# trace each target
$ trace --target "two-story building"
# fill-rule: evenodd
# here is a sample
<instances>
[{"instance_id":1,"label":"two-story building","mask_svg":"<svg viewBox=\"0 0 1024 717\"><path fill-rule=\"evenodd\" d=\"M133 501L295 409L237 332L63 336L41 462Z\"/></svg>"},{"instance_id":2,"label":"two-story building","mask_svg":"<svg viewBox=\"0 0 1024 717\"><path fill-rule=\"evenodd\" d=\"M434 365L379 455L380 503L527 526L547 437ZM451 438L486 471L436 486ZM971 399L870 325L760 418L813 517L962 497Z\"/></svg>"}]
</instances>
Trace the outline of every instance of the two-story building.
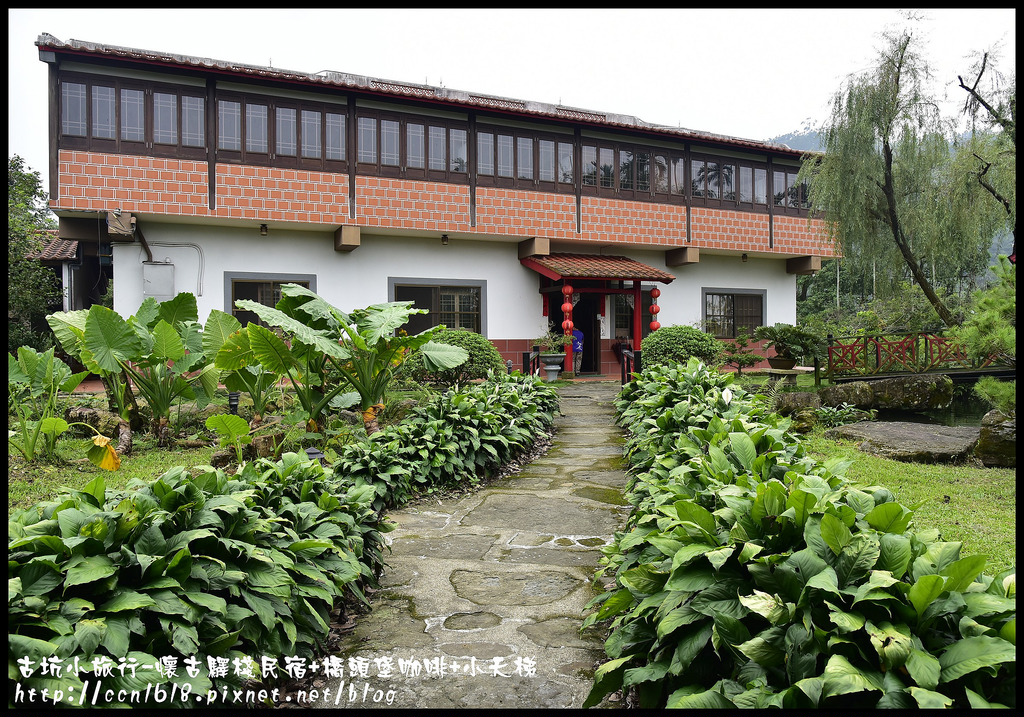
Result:
<instances>
[{"instance_id":1,"label":"two-story building","mask_svg":"<svg viewBox=\"0 0 1024 717\"><path fill-rule=\"evenodd\" d=\"M806 189L796 181L801 153L788 147L653 124L628 116L328 71L308 73L43 36L36 41L41 60L49 65L50 206L60 219L60 238L84 245L77 287L106 275L114 278L114 309L132 315L144 298L194 293L203 319L214 307L250 319L233 304L242 297L273 305L284 282L304 284L344 311L386 301L411 301L428 310L409 330L440 324L479 331L515 363L536 337L570 319L585 335L583 372L618 374L614 343L634 341L657 325L696 324L723 339L777 321L796 323L796 275L815 271L834 251L821 222L807 217Z\"/></svg>"}]
</instances>

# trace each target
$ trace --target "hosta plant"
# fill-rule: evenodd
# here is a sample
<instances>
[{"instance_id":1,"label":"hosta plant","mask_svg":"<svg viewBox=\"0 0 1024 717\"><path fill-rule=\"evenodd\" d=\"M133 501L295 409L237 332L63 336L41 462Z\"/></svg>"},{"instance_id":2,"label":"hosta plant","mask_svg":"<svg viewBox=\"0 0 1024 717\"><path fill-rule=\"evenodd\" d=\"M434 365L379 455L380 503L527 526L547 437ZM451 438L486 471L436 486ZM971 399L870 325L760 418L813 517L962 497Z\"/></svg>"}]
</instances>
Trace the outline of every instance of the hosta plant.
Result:
<instances>
[{"instance_id":1,"label":"hosta plant","mask_svg":"<svg viewBox=\"0 0 1024 717\"><path fill-rule=\"evenodd\" d=\"M644 373L622 391L635 405L619 404L620 418L632 434L630 501L634 507L626 526L607 549L600 575L609 588L593 602L586 624L607 623L611 633L604 647L609 660L599 667L586 707L596 704L610 692L622 689L641 708L889 708L1015 706L1015 575L985 576L983 556L961 556L959 543L942 541L936 532L914 526L912 510L899 504L885 487L855 484L843 477L844 464L815 462L788 429L788 423L699 363L690 362L684 376Z\"/></svg>"},{"instance_id":2,"label":"hosta plant","mask_svg":"<svg viewBox=\"0 0 1024 717\"><path fill-rule=\"evenodd\" d=\"M372 490L339 486L318 463L291 453L279 460L250 462L234 477L213 469L192 478L184 468L174 468L149 484L135 484L126 492L107 491L100 479L57 500L14 514L9 521L9 677L26 689L81 689L83 681L101 679L92 670L97 658L151 665L163 658L176 658L179 667L177 677L151 670L102 678L103 689L146 690L147 685L189 684L195 693L236 681L232 671L224 678L207 679L208 657L244 661L265 656L311 656L323 647L334 611L343 608L345 599L365 600L361 586L374 585L383 563L383 533L391 528L372 511ZM39 662L52 657L82 667L81 673L55 676L39 670ZM204 666L197 678L186 675L183 662L193 656ZM34 673L26 679L21 669L35 664ZM150 702L131 706L158 706L147 692Z\"/></svg>"}]
</instances>

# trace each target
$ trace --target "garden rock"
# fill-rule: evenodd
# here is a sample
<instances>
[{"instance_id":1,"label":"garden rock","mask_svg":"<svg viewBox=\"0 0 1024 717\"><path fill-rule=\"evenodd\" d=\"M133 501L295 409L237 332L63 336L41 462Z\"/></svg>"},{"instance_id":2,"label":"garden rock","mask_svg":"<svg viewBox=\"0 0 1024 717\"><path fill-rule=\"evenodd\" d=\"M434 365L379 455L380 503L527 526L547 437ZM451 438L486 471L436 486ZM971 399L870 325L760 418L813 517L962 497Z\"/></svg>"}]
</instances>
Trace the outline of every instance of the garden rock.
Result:
<instances>
[{"instance_id":1,"label":"garden rock","mask_svg":"<svg viewBox=\"0 0 1024 717\"><path fill-rule=\"evenodd\" d=\"M863 381L855 381L853 382L836 384L825 387L819 393L822 405L837 407L846 404L864 410L872 408L874 401L874 393L870 383Z\"/></svg>"},{"instance_id":2,"label":"garden rock","mask_svg":"<svg viewBox=\"0 0 1024 717\"><path fill-rule=\"evenodd\" d=\"M89 407L73 406L66 411L65 418L69 423L80 422L96 428L102 435L112 438L117 438L120 422L118 416L110 412Z\"/></svg>"},{"instance_id":3,"label":"garden rock","mask_svg":"<svg viewBox=\"0 0 1024 717\"><path fill-rule=\"evenodd\" d=\"M786 416L796 414L808 409L812 411L821 406L821 399L817 393L813 392L784 392L776 394L774 398L774 410L781 415Z\"/></svg>"},{"instance_id":4,"label":"garden rock","mask_svg":"<svg viewBox=\"0 0 1024 717\"><path fill-rule=\"evenodd\" d=\"M953 393L953 383L949 376L941 375L910 375L902 377L836 384L822 389L820 396L823 405L838 407L845 403L862 410L876 409L880 410L925 411L947 408L952 403Z\"/></svg>"},{"instance_id":5,"label":"garden rock","mask_svg":"<svg viewBox=\"0 0 1024 717\"><path fill-rule=\"evenodd\" d=\"M868 421L833 428L825 432L825 438L857 441L859 449L867 453L899 461L921 463L963 463L970 457L979 438L980 429L971 427L952 427L930 424L906 422L872 422Z\"/></svg>"},{"instance_id":6,"label":"garden rock","mask_svg":"<svg viewBox=\"0 0 1024 717\"><path fill-rule=\"evenodd\" d=\"M994 409L986 414L982 420L979 440L974 452L975 456L987 467L1016 467L1015 426L1015 417L1009 417Z\"/></svg>"}]
</instances>

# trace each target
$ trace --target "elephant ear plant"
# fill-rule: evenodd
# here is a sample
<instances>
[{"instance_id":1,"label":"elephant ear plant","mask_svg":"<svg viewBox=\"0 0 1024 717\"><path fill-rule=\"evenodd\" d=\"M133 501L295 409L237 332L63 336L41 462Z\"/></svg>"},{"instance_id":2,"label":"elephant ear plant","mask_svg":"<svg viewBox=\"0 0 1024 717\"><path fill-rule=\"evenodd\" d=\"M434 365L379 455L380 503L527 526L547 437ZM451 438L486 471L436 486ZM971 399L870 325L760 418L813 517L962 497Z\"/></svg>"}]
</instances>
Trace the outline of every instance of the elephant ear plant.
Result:
<instances>
[{"instance_id":1,"label":"elephant ear plant","mask_svg":"<svg viewBox=\"0 0 1024 717\"><path fill-rule=\"evenodd\" d=\"M431 342L432 329L411 337L400 330L412 314L427 312L412 308L411 301L378 304L346 314L306 288L293 284L286 284L282 286L282 297L275 307L268 307L251 300L237 300L235 306L254 313L277 332L253 322L232 334L217 355L216 364L219 369L234 371L259 363L266 370L288 378L302 407L308 415L307 429L317 434L322 430L326 408L360 403L368 433L375 429L375 417L381 408L385 392L396 371L411 351L419 349L429 370L455 368L469 357L463 348Z\"/></svg>"},{"instance_id":2,"label":"elephant ear plant","mask_svg":"<svg viewBox=\"0 0 1024 717\"><path fill-rule=\"evenodd\" d=\"M107 438L86 423L70 423L56 415L58 392L72 392L88 375L88 371L73 374L70 368L62 361L55 357L53 348L41 353L28 346L18 348L17 358L9 354L9 375L8 392L9 412L16 416L15 430L9 429L9 444L29 462L43 455L54 458L57 439L73 425L83 426L97 433L87 456L94 463L104 469L115 470L120 466L120 459Z\"/></svg>"}]
</instances>

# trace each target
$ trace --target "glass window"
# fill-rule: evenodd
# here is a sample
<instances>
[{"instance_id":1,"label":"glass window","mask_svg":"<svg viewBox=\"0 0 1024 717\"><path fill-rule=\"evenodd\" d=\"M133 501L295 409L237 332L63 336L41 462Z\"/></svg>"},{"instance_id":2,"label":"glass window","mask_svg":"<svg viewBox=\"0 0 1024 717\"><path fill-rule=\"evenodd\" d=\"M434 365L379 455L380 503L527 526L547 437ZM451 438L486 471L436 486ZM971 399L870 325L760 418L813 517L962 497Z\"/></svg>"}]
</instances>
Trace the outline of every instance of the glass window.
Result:
<instances>
[{"instance_id":1,"label":"glass window","mask_svg":"<svg viewBox=\"0 0 1024 717\"><path fill-rule=\"evenodd\" d=\"M104 139L116 139L116 118L115 91L114 87L98 86L92 86L92 137Z\"/></svg>"},{"instance_id":2,"label":"glass window","mask_svg":"<svg viewBox=\"0 0 1024 717\"><path fill-rule=\"evenodd\" d=\"M684 159L678 158L672 158L671 192L672 194L681 196L686 194L686 186L685 171L686 163Z\"/></svg>"},{"instance_id":3,"label":"glass window","mask_svg":"<svg viewBox=\"0 0 1024 717\"><path fill-rule=\"evenodd\" d=\"M614 188L614 174L615 170L614 155L614 150L607 148L600 148L599 152L600 160L600 186L603 188Z\"/></svg>"},{"instance_id":4,"label":"glass window","mask_svg":"<svg viewBox=\"0 0 1024 717\"><path fill-rule=\"evenodd\" d=\"M246 150L250 152L267 154L269 145L268 116L268 107L263 105L246 104Z\"/></svg>"},{"instance_id":5,"label":"glass window","mask_svg":"<svg viewBox=\"0 0 1024 717\"><path fill-rule=\"evenodd\" d=\"M168 144L177 144L177 95L173 94L153 92L153 139L155 143Z\"/></svg>"},{"instance_id":6,"label":"glass window","mask_svg":"<svg viewBox=\"0 0 1024 717\"><path fill-rule=\"evenodd\" d=\"M718 166L718 174L720 199L733 201L736 199L735 178L735 165L728 163L720 163Z\"/></svg>"},{"instance_id":7,"label":"glass window","mask_svg":"<svg viewBox=\"0 0 1024 717\"><path fill-rule=\"evenodd\" d=\"M184 96L182 100L182 145L192 147L205 147L205 99L200 97Z\"/></svg>"},{"instance_id":8,"label":"glass window","mask_svg":"<svg viewBox=\"0 0 1024 717\"><path fill-rule=\"evenodd\" d=\"M641 192L650 192L650 154L645 152L639 152L635 154L636 180L636 189Z\"/></svg>"},{"instance_id":9,"label":"glass window","mask_svg":"<svg viewBox=\"0 0 1024 717\"><path fill-rule=\"evenodd\" d=\"M621 190L626 190L631 191L634 187L634 181L633 179L635 170L634 155L633 151L623 150L619 150L619 185Z\"/></svg>"},{"instance_id":10,"label":"glass window","mask_svg":"<svg viewBox=\"0 0 1024 717\"><path fill-rule=\"evenodd\" d=\"M320 158L321 154L321 113L318 111L306 110L302 110L301 114L302 128L302 156L306 158Z\"/></svg>"},{"instance_id":11,"label":"glass window","mask_svg":"<svg viewBox=\"0 0 1024 717\"><path fill-rule=\"evenodd\" d=\"M582 184L585 186L596 186L598 170L597 161L597 149L593 146L584 146L582 149L582 160L583 164L582 171Z\"/></svg>"},{"instance_id":12,"label":"glass window","mask_svg":"<svg viewBox=\"0 0 1024 717\"><path fill-rule=\"evenodd\" d=\"M740 165L739 172L739 201L743 203L752 203L753 199L753 168Z\"/></svg>"},{"instance_id":13,"label":"glass window","mask_svg":"<svg viewBox=\"0 0 1024 717\"><path fill-rule=\"evenodd\" d=\"M522 179L532 179L534 174L533 158L533 141L531 138L519 137L517 141L517 178Z\"/></svg>"},{"instance_id":14,"label":"glass window","mask_svg":"<svg viewBox=\"0 0 1024 717\"><path fill-rule=\"evenodd\" d=\"M446 132L445 127L429 126L428 131L428 169L443 171L447 168L446 161L447 156L446 145Z\"/></svg>"},{"instance_id":15,"label":"glass window","mask_svg":"<svg viewBox=\"0 0 1024 717\"><path fill-rule=\"evenodd\" d=\"M767 170L762 168L755 168L753 172L753 199L755 204L767 204Z\"/></svg>"},{"instance_id":16,"label":"glass window","mask_svg":"<svg viewBox=\"0 0 1024 717\"><path fill-rule=\"evenodd\" d=\"M218 102L218 149L236 151L241 151L241 126L240 103L231 101L222 100Z\"/></svg>"},{"instance_id":17,"label":"glass window","mask_svg":"<svg viewBox=\"0 0 1024 717\"><path fill-rule=\"evenodd\" d=\"M467 131L460 129L450 129L450 168L452 172L465 173L468 169Z\"/></svg>"},{"instance_id":18,"label":"glass window","mask_svg":"<svg viewBox=\"0 0 1024 717\"><path fill-rule=\"evenodd\" d=\"M558 142L558 170L559 174L558 181L567 184L573 184L574 180L573 155L573 144Z\"/></svg>"},{"instance_id":19,"label":"glass window","mask_svg":"<svg viewBox=\"0 0 1024 717\"><path fill-rule=\"evenodd\" d=\"M141 90L121 89L121 140L126 141L145 142L145 93Z\"/></svg>"},{"instance_id":20,"label":"glass window","mask_svg":"<svg viewBox=\"0 0 1024 717\"><path fill-rule=\"evenodd\" d=\"M359 117L357 123L357 128L358 132L357 141L357 151L358 161L366 163L376 164L377 160L377 122L375 118Z\"/></svg>"},{"instance_id":21,"label":"glass window","mask_svg":"<svg viewBox=\"0 0 1024 717\"><path fill-rule=\"evenodd\" d=\"M66 135L81 136L86 136L86 120L87 116L86 101L86 85L82 84L64 82L62 86L62 133Z\"/></svg>"},{"instance_id":22,"label":"glass window","mask_svg":"<svg viewBox=\"0 0 1024 717\"><path fill-rule=\"evenodd\" d=\"M654 171L654 192L666 194L670 192L669 166L668 159L664 156L655 154L653 167Z\"/></svg>"},{"instance_id":23,"label":"glass window","mask_svg":"<svg viewBox=\"0 0 1024 717\"><path fill-rule=\"evenodd\" d=\"M425 166L425 130L423 125L419 124L407 124L407 166L411 168L416 168L423 169Z\"/></svg>"},{"instance_id":24,"label":"glass window","mask_svg":"<svg viewBox=\"0 0 1024 717\"><path fill-rule=\"evenodd\" d=\"M691 160L691 181L692 189L691 193L693 197L704 197L706 180L705 164L703 160Z\"/></svg>"},{"instance_id":25,"label":"glass window","mask_svg":"<svg viewBox=\"0 0 1024 717\"><path fill-rule=\"evenodd\" d=\"M345 160L345 133L346 119L345 115L334 113L326 113L326 136L325 157L329 160L341 161Z\"/></svg>"},{"instance_id":26,"label":"glass window","mask_svg":"<svg viewBox=\"0 0 1024 717\"><path fill-rule=\"evenodd\" d=\"M442 324L449 328L460 328L480 333L482 324L482 289L478 286L396 285L395 290L395 301L411 301L416 309L424 309L429 313L412 316L404 328L409 334L416 334Z\"/></svg>"},{"instance_id":27,"label":"glass window","mask_svg":"<svg viewBox=\"0 0 1024 717\"><path fill-rule=\"evenodd\" d=\"M722 293L706 293L705 300L704 330L718 338L735 338L741 331L752 337L755 328L763 324L763 298L762 294Z\"/></svg>"},{"instance_id":28,"label":"glass window","mask_svg":"<svg viewBox=\"0 0 1024 717\"><path fill-rule=\"evenodd\" d=\"M477 145L478 173L482 175L494 175L494 134L480 131L477 135Z\"/></svg>"},{"instance_id":29,"label":"glass window","mask_svg":"<svg viewBox=\"0 0 1024 717\"><path fill-rule=\"evenodd\" d=\"M497 164L498 176L503 177L513 177L513 137L508 135L498 135L497 140Z\"/></svg>"},{"instance_id":30,"label":"glass window","mask_svg":"<svg viewBox=\"0 0 1024 717\"><path fill-rule=\"evenodd\" d=\"M555 182L555 142L548 140L538 140L538 179L542 181L551 182Z\"/></svg>"},{"instance_id":31,"label":"glass window","mask_svg":"<svg viewBox=\"0 0 1024 717\"><path fill-rule=\"evenodd\" d=\"M786 173L783 171L773 171L773 187L774 205L782 207L786 206L786 198L787 194L786 187Z\"/></svg>"},{"instance_id":32,"label":"glass window","mask_svg":"<svg viewBox=\"0 0 1024 717\"><path fill-rule=\"evenodd\" d=\"M380 124L381 138L381 164L389 166L398 166L400 163L399 144L400 138L400 123L395 120L381 120Z\"/></svg>"},{"instance_id":33,"label":"glass window","mask_svg":"<svg viewBox=\"0 0 1024 717\"><path fill-rule=\"evenodd\" d=\"M720 191L721 169L721 165L717 162L709 161L703 164L703 168L706 182L706 197L710 199L721 199Z\"/></svg>"},{"instance_id":34,"label":"glass window","mask_svg":"<svg viewBox=\"0 0 1024 717\"><path fill-rule=\"evenodd\" d=\"M296 110L291 108L277 107L275 114L275 154L285 156L296 156L297 150L297 115Z\"/></svg>"}]
</instances>

